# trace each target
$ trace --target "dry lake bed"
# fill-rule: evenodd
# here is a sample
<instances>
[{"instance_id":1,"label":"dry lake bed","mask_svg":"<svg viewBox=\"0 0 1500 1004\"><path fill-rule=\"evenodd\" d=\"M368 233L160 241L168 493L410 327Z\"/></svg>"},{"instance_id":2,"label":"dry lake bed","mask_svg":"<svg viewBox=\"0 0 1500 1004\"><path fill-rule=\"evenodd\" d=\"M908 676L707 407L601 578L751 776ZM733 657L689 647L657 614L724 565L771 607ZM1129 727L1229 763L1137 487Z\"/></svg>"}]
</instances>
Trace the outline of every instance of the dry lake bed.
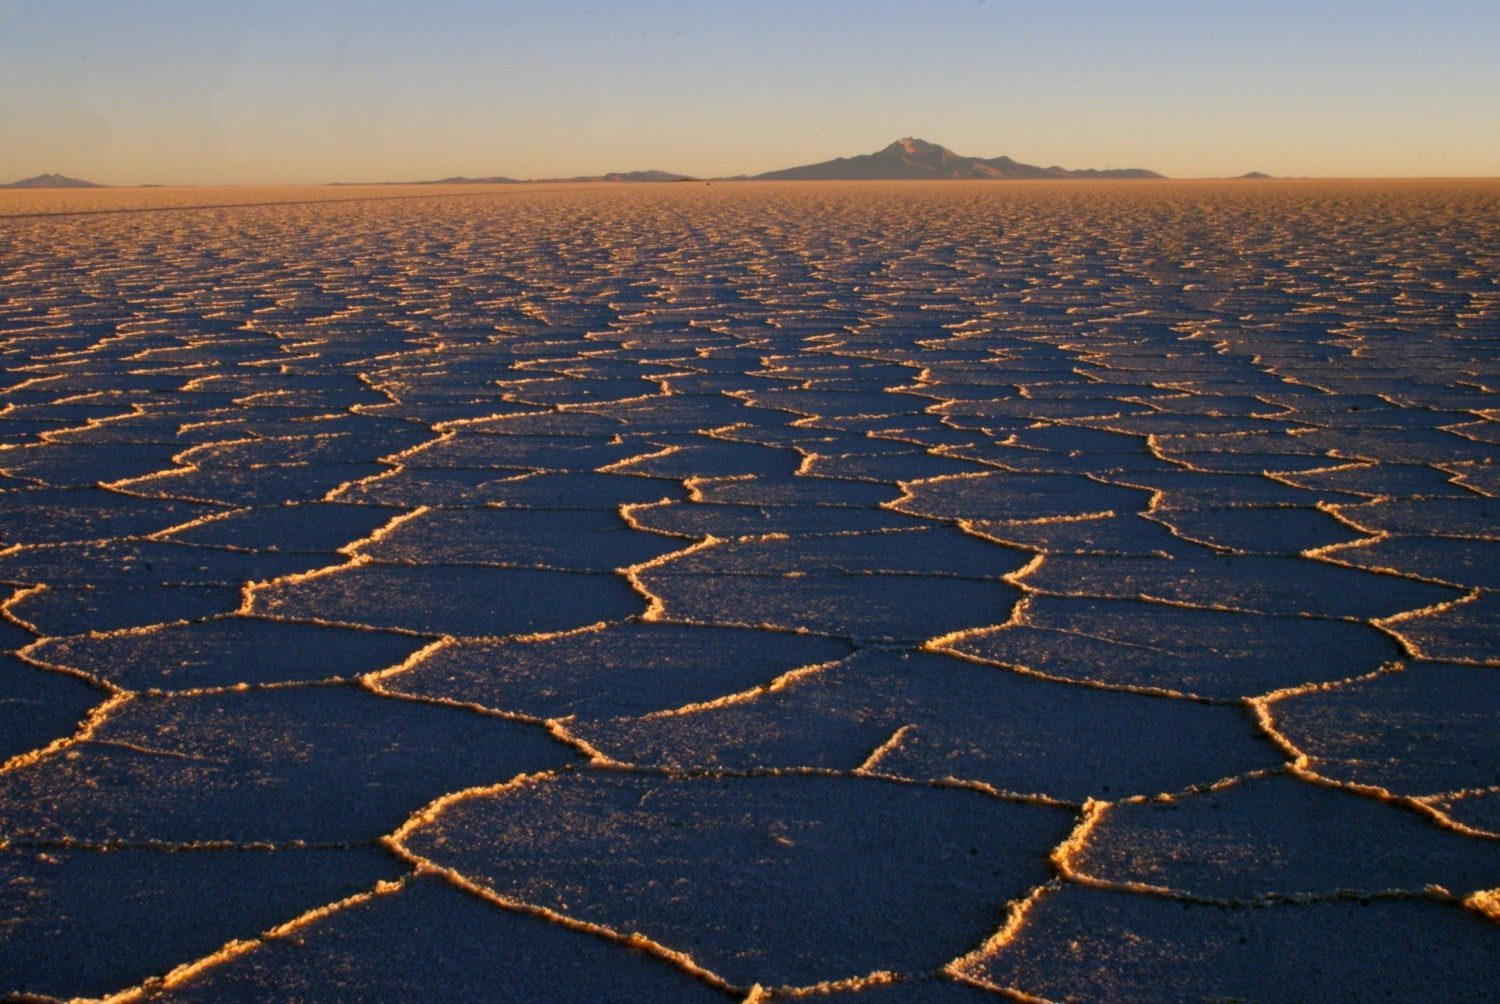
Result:
<instances>
[{"instance_id":1,"label":"dry lake bed","mask_svg":"<svg viewBox=\"0 0 1500 1004\"><path fill-rule=\"evenodd\" d=\"M1490 999L1500 989L1500 183L953 183L90 191L0 194L0 998L138 1001L293 1000L821 1001Z\"/></svg>"}]
</instances>

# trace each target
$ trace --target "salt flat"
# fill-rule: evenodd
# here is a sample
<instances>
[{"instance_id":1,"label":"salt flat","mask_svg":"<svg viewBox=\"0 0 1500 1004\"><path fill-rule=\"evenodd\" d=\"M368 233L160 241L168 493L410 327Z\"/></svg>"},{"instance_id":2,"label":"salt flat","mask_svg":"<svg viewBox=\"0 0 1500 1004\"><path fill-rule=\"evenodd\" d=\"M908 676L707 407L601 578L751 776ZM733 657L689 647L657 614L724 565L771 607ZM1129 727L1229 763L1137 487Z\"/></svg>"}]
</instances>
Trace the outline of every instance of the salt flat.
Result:
<instances>
[{"instance_id":1,"label":"salt flat","mask_svg":"<svg viewBox=\"0 0 1500 1004\"><path fill-rule=\"evenodd\" d=\"M118 999L932 1000L1489 999L1500 980L1500 182L1183 183L955 182L0 192L0 997Z\"/></svg>"}]
</instances>

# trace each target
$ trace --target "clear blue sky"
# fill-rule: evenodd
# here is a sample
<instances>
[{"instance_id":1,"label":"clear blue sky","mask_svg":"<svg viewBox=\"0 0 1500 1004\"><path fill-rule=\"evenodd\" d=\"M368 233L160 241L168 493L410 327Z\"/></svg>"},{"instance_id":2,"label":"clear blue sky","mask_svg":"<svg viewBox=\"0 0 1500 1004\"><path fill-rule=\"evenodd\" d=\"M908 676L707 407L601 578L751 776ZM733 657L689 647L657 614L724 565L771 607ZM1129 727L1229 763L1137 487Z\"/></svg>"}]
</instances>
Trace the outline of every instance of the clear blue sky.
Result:
<instances>
[{"instance_id":1,"label":"clear blue sky","mask_svg":"<svg viewBox=\"0 0 1500 1004\"><path fill-rule=\"evenodd\" d=\"M112 183L314 182L495 174L525 177L655 168L705 175L760 171L876 149L903 135L916 135L965 153L1076 167L1148 166L1174 176L1226 175L1257 169L1281 175L1500 175L1500 0L1317 2L1012 2L1008 0L697 2L395 3L117 2L113 0L0 0L0 181L50 170Z\"/></svg>"}]
</instances>

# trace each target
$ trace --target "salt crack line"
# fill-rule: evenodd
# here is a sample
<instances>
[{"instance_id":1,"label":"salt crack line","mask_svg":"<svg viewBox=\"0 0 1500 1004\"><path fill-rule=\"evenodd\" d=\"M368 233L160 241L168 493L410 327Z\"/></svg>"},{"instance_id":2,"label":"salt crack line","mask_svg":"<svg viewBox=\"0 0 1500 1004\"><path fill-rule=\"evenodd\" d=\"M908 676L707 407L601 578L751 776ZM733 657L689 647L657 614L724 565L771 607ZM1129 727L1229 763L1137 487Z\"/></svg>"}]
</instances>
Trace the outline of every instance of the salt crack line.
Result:
<instances>
[{"instance_id":1,"label":"salt crack line","mask_svg":"<svg viewBox=\"0 0 1500 1004\"><path fill-rule=\"evenodd\" d=\"M1257 726L1289 759L1288 769L1295 777L1317 786L1350 792L1416 813L1444 829L1481 840L1500 841L1500 836L1459 822L1426 801L1432 795L1416 796L1398 795L1381 786L1350 781L1342 781L1320 774L1312 765L1314 757L1301 749L1276 727L1273 706L1276 702L1305 694L1334 691L1356 682L1363 682L1406 671L1402 662L1386 663L1372 672L1337 681L1311 683L1286 688L1246 700Z\"/></svg>"},{"instance_id":2,"label":"salt crack line","mask_svg":"<svg viewBox=\"0 0 1500 1004\"><path fill-rule=\"evenodd\" d=\"M539 918L571 930L596 936L630 948L646 952L719 989L741 994L749 993L750 988L737 986L697 963L688 955L653 940L637 932L621 932L607 926L579 919L549 908L506 896L471 879L455 869L443 866L409 849L403 841L418 829L436 823L446 808L457 803L477 798L489 798L540 780L549 780L556 776L556 771L520 775L500 784L463 789L440 797L415 813L391 834L381 838L381 844L416 870L417 874L428 874L441 877L457 888L502 909Z\"/></svg>"},{"instance_id":3,"label":"salt crack line","mask_svg":"<svg viewBox=\"0 0 1500 1004\"><path fill-rule=\"evenodd\" d=\"M126 691L118 691L90 710L72 734L58 738L38 749L12 756L0 764L0 774L8 773L37 763L69 748L92 738L96 730L103 725L112 712L133 700L135 695Z\"/></svg>"},{"instance_id":4,"label":"salt crack line","mask_svg":"<svg viewBox=\"0 0 1500 1004\"><path fill-rule=\"evenodd\" d=\"M640 616L640 620L647 623L663 621L666 617L666 602L649 589L641 578L641 573L665 566L672 562L723 543L723 539L706 534L702 539L687 547L646 561L616 570L626 579L629 585L647 604L647 608Z\"/></svg>"},{"instance_id":5,"label":"salt crack line","mask_svg":"<svg viewBox=\"0 0 1500 1004\"><path fill-rule=\"evenodd\" d=\"M1416 640L1399 630L1397 626L1406 622L1439 615L1477 601L1486 593L1483 589L1473 589L1465 595L1454 599L1372 620L1369 624L1393 638L1402 649L1411 659L1419 661L1449 661L1461 664L1489 667L1500 667L1500 656L1487 659L1475 660L1459 657L1445 659L1427 653Z\"/></svg>"},{"instance_id":6,"label":"salt crack line","mask_svg":"<svg viewBox=\"0 0 1500 1004\"><path fill-rule=\"evenodd\" d=\"M269 942L293 938L299 931L340 911L369 902L380 896L393 894L406 886L413 876L408 875L396 880L377 882L373 888L309 910L252 938L236 939L227 942L217 950L196 960L177 966L161 977L153 977L133 987L99 999L97 1004L134 1004L148 996L182 986L201 974L251 952Z\"/></svg>"}]
</instances>

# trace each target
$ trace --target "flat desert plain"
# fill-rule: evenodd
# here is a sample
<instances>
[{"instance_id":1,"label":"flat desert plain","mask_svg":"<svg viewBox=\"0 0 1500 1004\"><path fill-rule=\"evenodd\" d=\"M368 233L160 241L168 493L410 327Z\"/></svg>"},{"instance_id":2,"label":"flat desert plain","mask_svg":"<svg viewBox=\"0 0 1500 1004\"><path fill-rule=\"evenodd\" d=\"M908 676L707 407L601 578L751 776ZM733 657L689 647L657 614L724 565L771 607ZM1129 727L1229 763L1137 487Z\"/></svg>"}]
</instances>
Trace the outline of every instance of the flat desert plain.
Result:
<instances>
[{"instance_id":1,"label":"flat desert plain","mask_svg":"<svg viewBox=\"0 0 1500 1004\"><path fill-rule=\"evenodd\" d=\"M1500 984L1500 182L962 183L718 184L19 192L0 195L0 763L0 997L134 1001L287 1000L829 1001L1485 999Z\"/></svg>"}]
</instances>

